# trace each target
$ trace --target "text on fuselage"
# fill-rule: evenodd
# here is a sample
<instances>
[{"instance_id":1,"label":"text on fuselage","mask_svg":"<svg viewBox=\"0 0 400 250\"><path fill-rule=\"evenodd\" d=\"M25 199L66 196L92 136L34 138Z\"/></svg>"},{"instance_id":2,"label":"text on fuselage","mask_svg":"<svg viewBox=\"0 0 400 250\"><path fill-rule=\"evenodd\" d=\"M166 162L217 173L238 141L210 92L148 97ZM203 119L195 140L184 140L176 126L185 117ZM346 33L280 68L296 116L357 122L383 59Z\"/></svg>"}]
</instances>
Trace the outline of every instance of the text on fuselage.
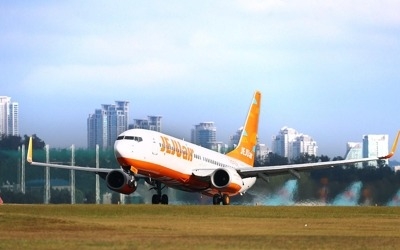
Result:
<instances>
[{"instance_id":1,"label":"text on fuselage","mask_svg":"<svg viewBox=\"0 0 400 250\"><path fill-rule=\"evenodd\" d=\"M170 139L164 136L160 136L162 140L161 148L160 150L161 152L165 152L169 154L174 155L180 158L190 161L192 161L193 157L193 149L187 147L182 145L177 141L172 139Z\"/></svg>"}]
</instances>

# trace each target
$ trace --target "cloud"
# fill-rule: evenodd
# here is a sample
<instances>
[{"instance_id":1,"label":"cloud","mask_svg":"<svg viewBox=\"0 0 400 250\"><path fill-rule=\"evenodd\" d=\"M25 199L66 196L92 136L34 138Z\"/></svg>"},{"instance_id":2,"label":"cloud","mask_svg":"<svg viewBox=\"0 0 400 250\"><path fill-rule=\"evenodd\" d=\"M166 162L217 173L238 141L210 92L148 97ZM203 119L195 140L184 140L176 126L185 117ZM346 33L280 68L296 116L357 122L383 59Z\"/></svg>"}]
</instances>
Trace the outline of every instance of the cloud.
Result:
<instances>
[{"instance_id":1,"label":"cloud","mask_svg":"<svg viewBox=\"0 0 400 250\"><path fill-rule=\"evenodd\" d=\"M281 0L269 0L265 1L261 0L238 0L237 3L238 4L240 8L251 13L263 13L281 9L286 5L285 1Z\"/></svg>"},{"instance_id":2,"label":"cloud","mask_svg":"<svg viewBox=\"0 0 400 250\"><path fill-rule=\"evenodd\" d=\"M378 33L388 29L398 29L400 25L400 16L397 11L400 9L400 2L392 0L375 1L371 0L361 1L348 1L342 0L336 1L332 0L322 1L307 0L303 1L277 0L264 1L262 0L248 0L250 1L237 0L236 5L238 10L247 15L247 19L254 20L254 23L259 25L256 30L263 31L262 27L268 27L269 34L278 38L287 39L306 39L310 40L317 39L339 41L348 39L352 39L355 35L364 35L370 33ZM288 41L292 44L296 41Z\"/></svg>"},{"instance_id":3,"label":"cloud","mask_svg":"<svg viewBox=\"0 0 400 250\"><path fill-rule=\"evenodd\" d=\"M187 69L184 65L178 64L173 64L160 61L151 61L139 64L117 65L64 65L56 66L52 65L44 66L40 66L36 68L25 78L24 82L25 88L29 88L34 91L40 89L41 94L47 91L51 94L56 90L59 92L69 92L78 90L84 88L84 86L109 89L110 90L114 89L116 82L120 88L124 87L158 85L174 82L173 79L179 78L188 73Z\"/></svg>"},{"instance_id":4,"label":"cloud","mask_svg":"<svg viewBox=\"0 0 400 250\"><path fill-rule=\"evenodd\" d=\"M195 31L191 36L189 39L189 43L192 48L195 49L200 49L209 47L217 45L216 44L216 39L210 34L206 31Z\"/></svg>"}]
</instances>

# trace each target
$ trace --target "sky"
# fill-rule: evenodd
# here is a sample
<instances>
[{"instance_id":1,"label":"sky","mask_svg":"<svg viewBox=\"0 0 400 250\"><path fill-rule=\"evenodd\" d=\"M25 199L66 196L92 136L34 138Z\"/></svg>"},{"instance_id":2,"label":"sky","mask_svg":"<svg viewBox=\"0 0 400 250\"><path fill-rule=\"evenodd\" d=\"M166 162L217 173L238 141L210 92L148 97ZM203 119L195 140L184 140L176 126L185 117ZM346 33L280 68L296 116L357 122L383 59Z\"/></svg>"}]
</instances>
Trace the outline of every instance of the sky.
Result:
<instances>
[{"instance_id":1,"label":"sky","mask_svg":"<svg viewBox=\"0 0 400 250\"><path fill-rule=\"evenodd\" d=\"M272 137L284 126L291 127L302 133L310 135L319 145L318 155L344 156L347 141L361 141L364 134L389 134L390 146L400 125L398 115L400 83L400 2L393 0L316 1L312 0L295 1L287 0L177 1L173 0L151 1L90 1L1 1L0 6L0 95L9 96L20 105L20 134L37 135L52 147L67 147L73 144L79 147L87 147L87 117L103 104L112 104L117 100L130 101L130 120L155 115L162 115L163 132L190 140L190 131L195 124L206 121L216 122L218 140L228 143L229 139L244 122L254 91L262 91L262 98L259 137L260 142L271 146Z\"/></svg>"}]
</instances>

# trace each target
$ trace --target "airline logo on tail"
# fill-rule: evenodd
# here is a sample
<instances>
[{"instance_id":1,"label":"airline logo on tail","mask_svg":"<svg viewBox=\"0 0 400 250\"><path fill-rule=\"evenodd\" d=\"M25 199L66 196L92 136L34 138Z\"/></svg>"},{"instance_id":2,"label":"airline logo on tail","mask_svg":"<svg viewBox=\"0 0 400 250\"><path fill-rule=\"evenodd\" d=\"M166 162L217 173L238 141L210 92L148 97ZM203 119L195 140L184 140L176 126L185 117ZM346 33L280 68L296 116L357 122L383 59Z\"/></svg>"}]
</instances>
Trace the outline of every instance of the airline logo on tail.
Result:
<instances>
[{"instance_id":1,"label":"airline logo on tail","mask_svg":"<svg viewBox=\"0 0 400 250\"><path fill-rule=\"evenodd\" d=\"M253 166L255 157L255 148L257 143L258 129L259 117L260 113L261 97L261 93L256 91L246 119L245 126L244 126L238 146L232 151L227 154L229 156L239 160L247 164L248 165Z\"/></svg>"}]
</instances>

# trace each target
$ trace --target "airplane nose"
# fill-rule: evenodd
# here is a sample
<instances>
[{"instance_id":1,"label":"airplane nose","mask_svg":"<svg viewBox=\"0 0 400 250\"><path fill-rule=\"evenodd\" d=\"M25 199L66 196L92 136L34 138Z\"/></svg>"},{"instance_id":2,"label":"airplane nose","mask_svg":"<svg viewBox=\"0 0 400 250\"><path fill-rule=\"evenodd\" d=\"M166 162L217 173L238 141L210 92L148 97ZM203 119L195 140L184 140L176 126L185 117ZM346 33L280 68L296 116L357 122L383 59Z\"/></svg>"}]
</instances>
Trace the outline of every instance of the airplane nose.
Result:
<instances>
[{"instance_id":1,"label":"airplane nose","mask_svg":"<svg viewBox=\"0 0 400 250\"><path fill-rule=\"evenodd\" d=\"M114 145L114 154L116 158L118 158L122 156L121 147L120 143L117 141L116 141Z\"/></svg>"},{"instance_id":2,"label":"airplane nose","mask_svg":"<svg viewBox=\"0 0 400 250\"><path fill-rule=\"evenodd\" d=\"M130 165L127 161L128 152L127 151L128 147L124 146L122 142L120 141L116 141L114 145L114 153L115 157L118 162L120 166L125 167L123 166L128 166Z\"/></svg>"},{"instance_id":3,"label":"airplane nose","mask_svg":"<svg viewBox=\"0 0 400 250\"><path fill-rule=\"evenodd\" d=\"M114 154L116 158L116 159L123 158L127 158L129 155L129 151L130 147L128 147L124 141L119 141L117 140L114 145Z\"/></svg>"}]
</instances>

